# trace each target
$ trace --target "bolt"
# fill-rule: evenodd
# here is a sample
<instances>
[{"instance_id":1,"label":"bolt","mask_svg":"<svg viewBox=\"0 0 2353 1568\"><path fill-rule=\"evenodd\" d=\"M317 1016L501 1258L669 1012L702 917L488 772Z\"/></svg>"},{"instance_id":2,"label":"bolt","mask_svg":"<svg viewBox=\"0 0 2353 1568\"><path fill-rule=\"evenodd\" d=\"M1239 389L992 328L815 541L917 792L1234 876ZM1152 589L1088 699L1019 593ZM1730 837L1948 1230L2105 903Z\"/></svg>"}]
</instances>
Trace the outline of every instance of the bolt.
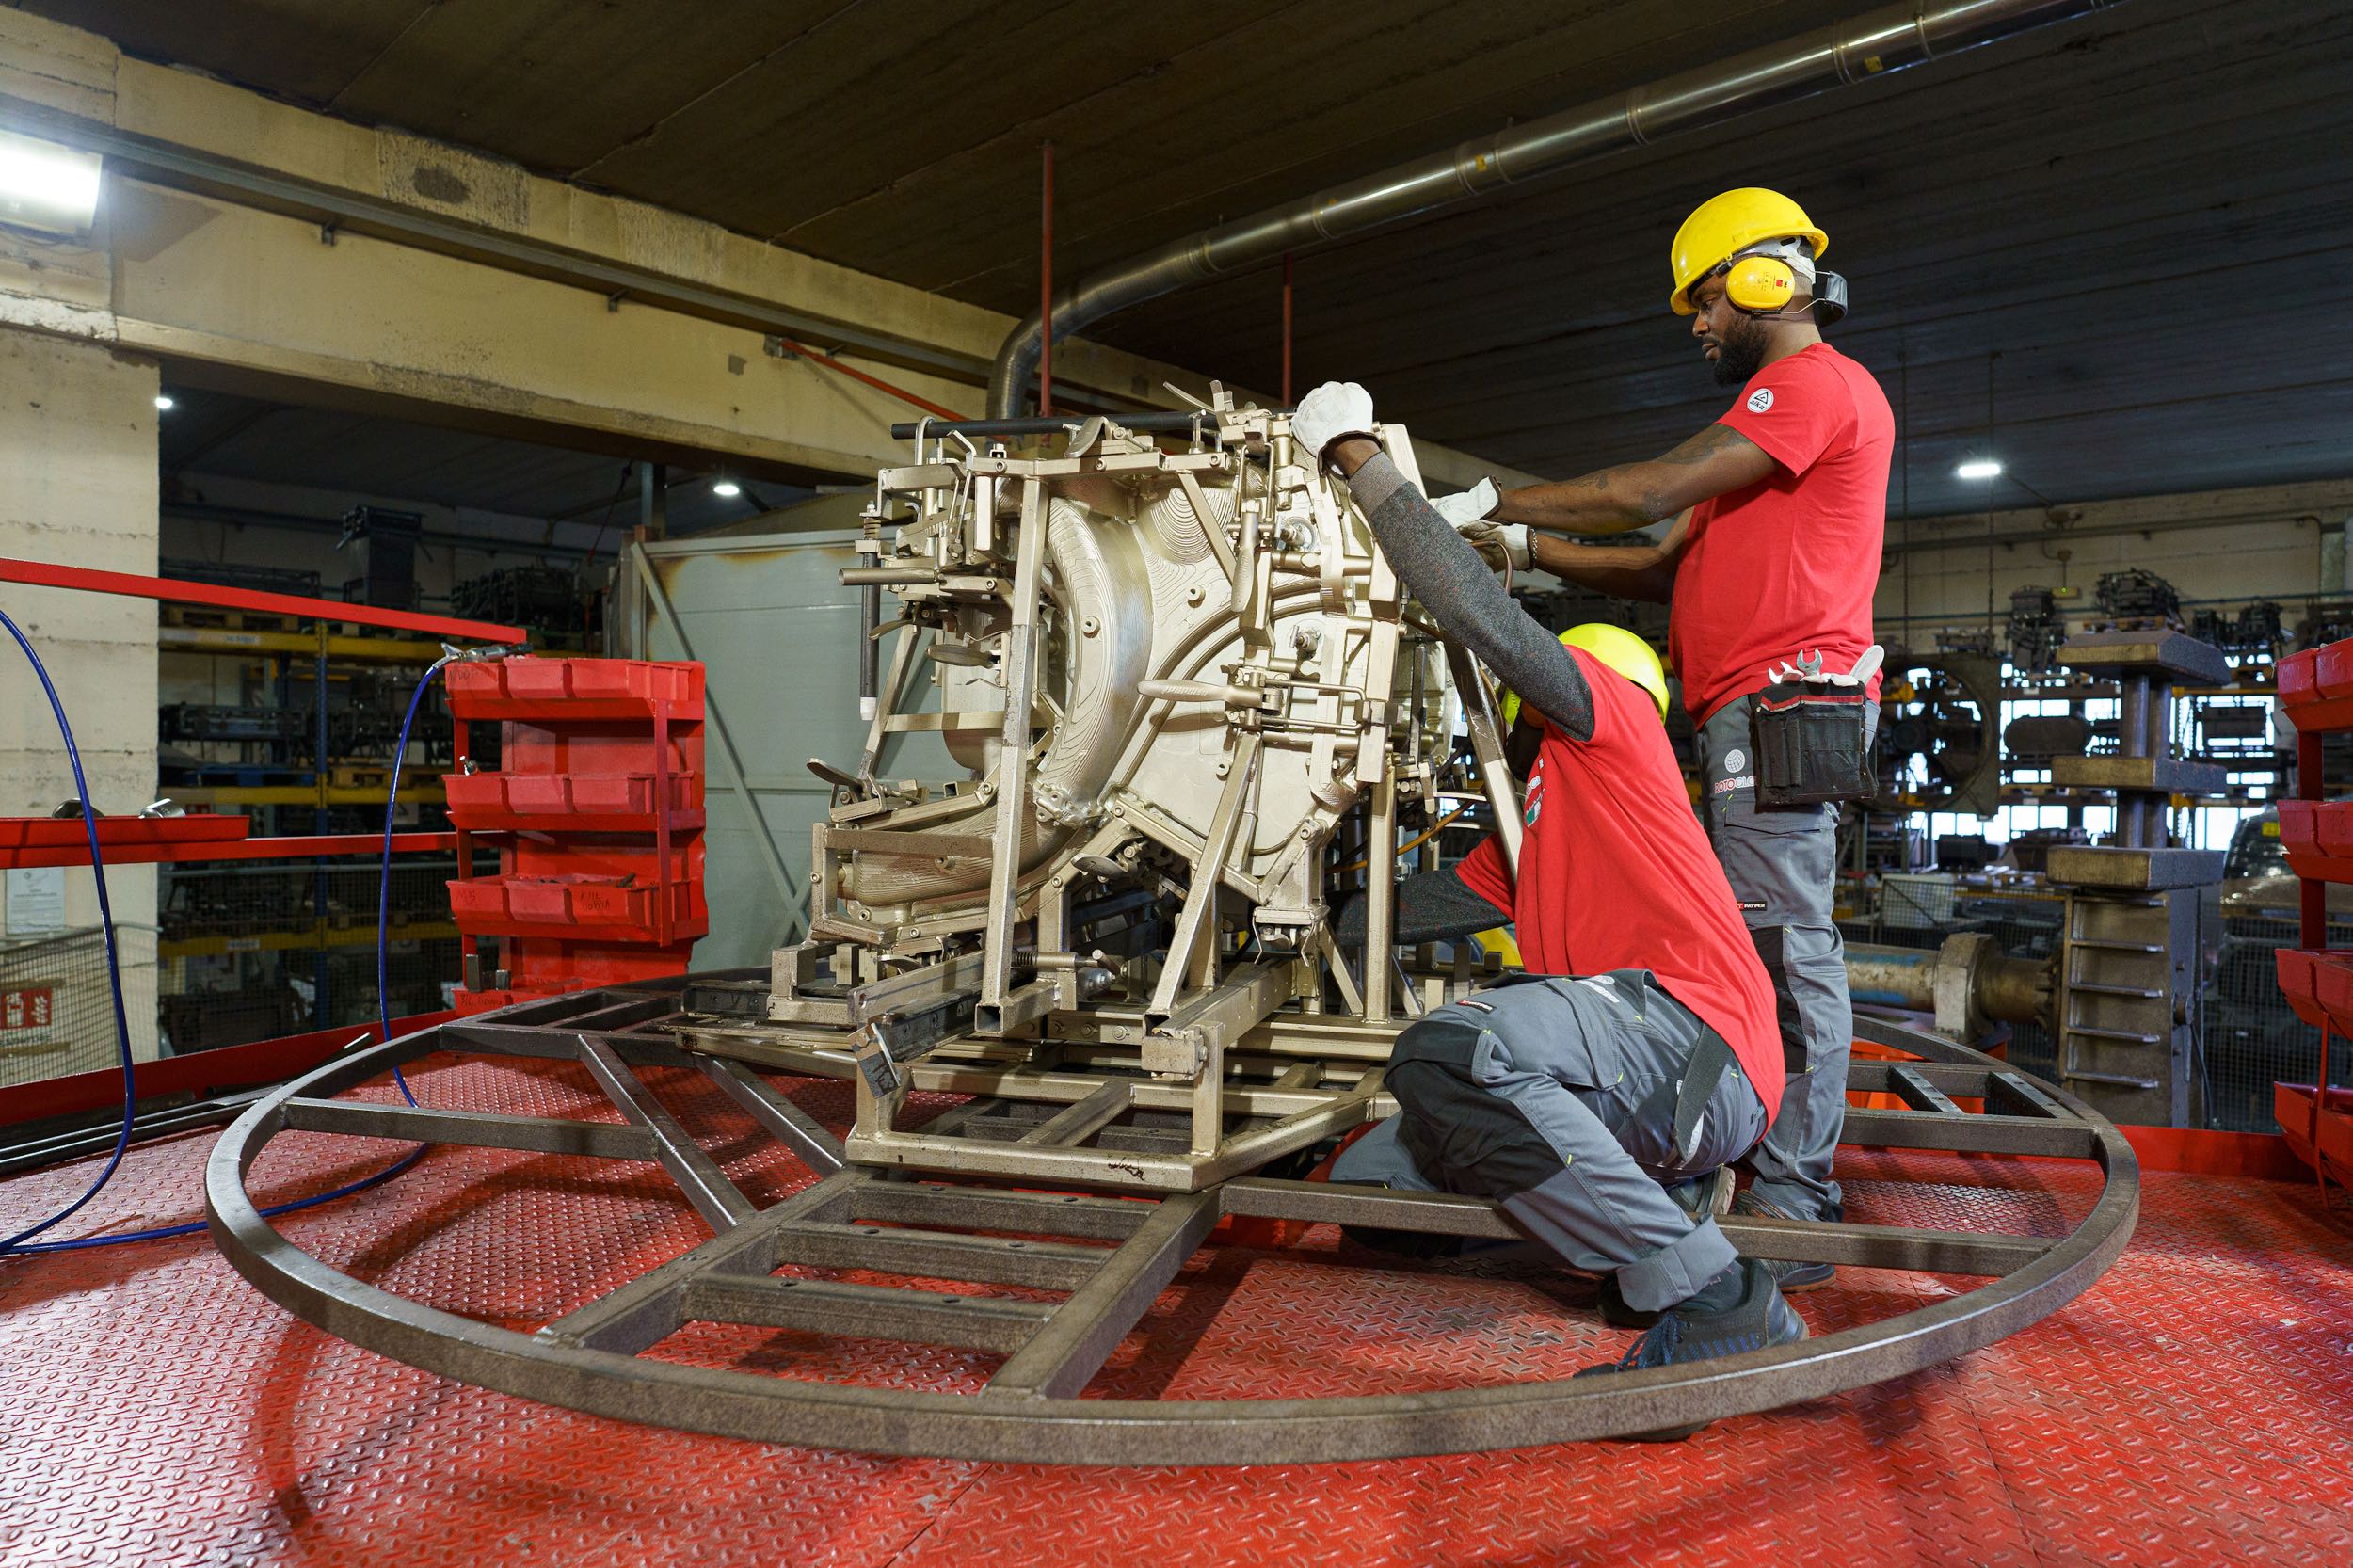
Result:
<instances>
[{"instance_id":1,"label":"bolt","mask_svg":"<svg viewBox=\"0 0 2353 1568\"><path fill-rule=\"evenodd\" d=\"M1100 627L1098 619L1091 615L1081 618L1080 629L1082 635L1092 637L1098 633Z\"/></svg>"},{"instance_id":2,"label":"bolt","mask_svg":"<svg viewBox=\"0 0 2353 1568\"><path fill-rule=\"evenodd\" d=\"M1205 596L1203 587L1196 584L1188 589L1186 595L1186 601L1189 606L1197 607L1202 603Z\"/></svg>"}]
</instances>

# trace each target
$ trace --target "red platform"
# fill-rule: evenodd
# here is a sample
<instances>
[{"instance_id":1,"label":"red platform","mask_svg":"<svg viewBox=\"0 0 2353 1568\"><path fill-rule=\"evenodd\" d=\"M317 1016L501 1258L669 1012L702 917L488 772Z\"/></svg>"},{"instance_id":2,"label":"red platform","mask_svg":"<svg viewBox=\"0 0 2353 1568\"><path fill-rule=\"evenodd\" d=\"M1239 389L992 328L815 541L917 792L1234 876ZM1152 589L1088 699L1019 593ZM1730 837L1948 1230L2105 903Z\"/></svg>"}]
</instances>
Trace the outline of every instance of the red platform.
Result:
<instances>
[{"instance_id":1,"label":"red platform","mask_svg":"<svg viewBox=\"0 0 2353 1568\"><path fill-rule=\"evenodd\" d=\"M1852 1565L2329 1564L2352 1559L2353 1232L2300 1185L2153 1171L2133 1245L2091 1292L2043 1322L1955 1364L1806 1406L1722 1423L1681 1446L1594 1445L1323 1467L1096 1471L872 1458L638 1429L458 1385L382 1359L297 1323L237 1277L201 1239L0 1264L0 1559L13 1564L805 1564L1493 1565L1661 1562ZM1520 1264L1457 1265L1444 1280L1339 1269L1335 1233L1320 1227L1292 1252L1212 1247L1197 1256L1115 1355L1097 1387L1132 1397L1248 1397L1508 1383L1616 1354L1630 1336L1603 1328L1576 1281ZM281 1223L306 1251L408 1296L513 1327L534 1326L706 1234L662 1173L647 1166L444 1147L386 1188ZM1851 1217L1876 1223L2057 1230L2086 1208L2097 1176L2069 1163L1844 1151ZM804 1376L888 1377L911 1387L973 1388L995 1358L922 1347L847 1346L761 1329L681 1334L662 1353ZM603 1119L616 1113L574 1068L475 1060L412 1075L424 1101ZM73 1233L197 1216L207 1136L141 1149ZM809 1179L698 1075L647 1075L762 1204ZM1851 1270L1796 1304L1820 1331L1943 1300L1968 1281ZM372 1169L400 1147L284 1134L254 1172L258 1197L296 1196ZM0 1182L0 1214L45 1212L88 1181L88 1164ZM839 1130L851 1111L846 1085L796 1083L794 1099Z\"/></svg>"}]
</instances>

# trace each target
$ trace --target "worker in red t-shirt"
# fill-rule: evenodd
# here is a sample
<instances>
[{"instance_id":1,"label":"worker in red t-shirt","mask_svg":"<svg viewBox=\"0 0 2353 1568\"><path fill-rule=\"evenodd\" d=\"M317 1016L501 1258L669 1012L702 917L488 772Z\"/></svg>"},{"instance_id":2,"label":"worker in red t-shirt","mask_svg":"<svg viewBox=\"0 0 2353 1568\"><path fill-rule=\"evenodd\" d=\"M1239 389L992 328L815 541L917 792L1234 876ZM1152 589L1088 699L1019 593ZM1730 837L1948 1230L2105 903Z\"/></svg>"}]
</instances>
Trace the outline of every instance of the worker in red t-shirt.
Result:
<instances>
[{"instance_id":1,"label":"worker in red t-shirt","mask_svg":"<svg viewBox=\"0 0 2353 1568\"><path fill-rule=\"evenodd\" d=\"M1670 603L1670 654L1699 736L1706 828L1779 996L1790 1085L1767 1143L1748 1162L1755 1180L1735 1204L1739 1212L1835 1221L1843 1212L1832 1160L1843 1122L1852 1021L1842 940L1833 920L1836 805L1760 808L1752 699L1781 669L1815 659L1827 673L1851 671L1872 648L1871 602L1880 569L1894 424L1887 401L1869 372L1822 341L1819 326L1845 313L1845 280L1816 266L1828 238L1785 195L1752 187L1721 194L1695 210L1673 237L1672 309L1686 316L1720 384L1741 389L1725 415L1661 457L1498 495L1491 481L1434 504L1496 566L1530 567L1613 596ZM1657 544L1627 548L1577 544L1556 536L1620 533L1673 520ZM1775 1264L1784 1289L1810 1288L1831 1277L1828 1264ZM1875 706L1855 702L1855 753L1866 751Z\"/></svg>"},{"instance_id":2,"label":"worker in red t-shirt","mask_svg":"<svg viewBox=\"0 0 2353 1568\"><path fill-rule=\"evenodd\" d=\"M1487 895L1515 913L1529 975L1426 1014L1397 1035L1385 1081L1401 1111L1348 1149L1333 1178L1491 1196L1529 1233L1580 1269L1609 1276L1622 1307L1649 1324L1624 1360L1591 1371L1643 1368L1795 1342L1806 1334L1764 1264L1740 1258L1717 1224L1717 1194L1730 1197L1728 1163L1758 1144L1782 1096L1783 1064L1773 998L1727 884L1692 813L1662 722L1668 698L1664 671L1647 644L1616 627L1590 627L1560 642L1513 603L1492 574L1376 444L1370 397L1356 385L1331 383L1304 399L1290 424L1298 446L1341 471L1400 578L1447 634L1483 658L1544 726L1527 788L1519 881L1508 898L1498 878Z\"/></svg>"}]
</instances>

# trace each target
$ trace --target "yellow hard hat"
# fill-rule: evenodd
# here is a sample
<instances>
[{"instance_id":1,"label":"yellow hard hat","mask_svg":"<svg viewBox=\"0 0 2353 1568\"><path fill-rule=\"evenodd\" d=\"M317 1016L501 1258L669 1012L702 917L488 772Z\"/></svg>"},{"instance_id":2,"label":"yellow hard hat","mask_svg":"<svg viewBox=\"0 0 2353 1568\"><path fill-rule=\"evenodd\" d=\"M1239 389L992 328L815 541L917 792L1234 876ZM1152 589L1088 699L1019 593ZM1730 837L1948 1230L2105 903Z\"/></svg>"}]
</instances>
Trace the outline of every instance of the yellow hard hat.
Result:
<instances>
[{"instance_id":1,"label":"yellow hard hat","mask_svg":"<svg viewBox=\"0 0 2353 1568\"><path fill-rule=\"evenodd\" d=\"M1674 281L1670 305L1679 316L1696 313L1689 298L1689 289L1725 261L1761 241L1798 237L1810 242L1817 259L1827 251L1828 238L1791 199L1762 187L1744 187L1719 194L1695 209L1677 230L1671 247L1671 271Z\"/></svg>"},{"instance_id":2,"label":"yellow hard hat","mask_svg":"<svg viewBox=\"0 0 2353 1568\"><path fill-rule=\"evenodd\" d=\"M1582 649L1652 696L1663 722L1670 701L1664 669L1658 655L1644 639L1623 628L1606 623L1583 623L1559 634L1562 646ZM1501 694L1502 720L1507 733L1516 722L1520 706L1517 695L1506 688Z\"/></svg>"}]
</instances>

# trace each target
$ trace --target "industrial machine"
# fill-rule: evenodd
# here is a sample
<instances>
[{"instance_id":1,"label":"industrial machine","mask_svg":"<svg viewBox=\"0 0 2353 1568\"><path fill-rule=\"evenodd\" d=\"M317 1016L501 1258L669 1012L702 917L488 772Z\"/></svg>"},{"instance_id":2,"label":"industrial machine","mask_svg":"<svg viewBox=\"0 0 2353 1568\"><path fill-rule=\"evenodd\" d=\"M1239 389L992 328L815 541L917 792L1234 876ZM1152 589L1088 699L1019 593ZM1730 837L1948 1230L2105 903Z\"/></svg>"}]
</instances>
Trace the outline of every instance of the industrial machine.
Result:
<instances>
[{"instance_id":1,"label":"industrial machine","mask_svg":"<svg viewBox=\"0 0 2353 1568\"><path fill-rule=\"evenodd\" d=\"M1219 397L1189 416L916 426L910 462L884 470L846 584L865 605L867 740L859 755L811 760L831 798L813 832L807 935L759 970L620 983L522 1002L348 1054L257 1105L223 1140L207 1188L216 1237L247 1277L304 1318L393 1356L473 1383L637 1421L880 1452L1086 1463L1221 1464L1375 1457L1652 1432L1902 1375L2025 1326L2085 1289L2123 1246L2137 1205L2134 1156L2111 1125L2068 1095L1938 1034L1865 1020L1847 1138L1877 1146L2039 1154L2097 1162L2105 1179L2080 1224L2064 1238L1726 1217L1724 1232L1750 1255L1982 1276L1983 1288L1795 1345L1655 1373L1285 1400L1167 1398L1121 1372L1113 1353L1132 1333L1167 1334L1148 1309L1214 1231L1241 1245L1283 1245L1313 1224L1511 1241L1519 1234L1487 1200L1304 1180L1338 1137L1396 1110L1382 1075L1397 1029L1492 970L1482 949L1400 951L1392 940L1395 873L1456 813L1487 813L1513 855L1519 820L1483 675L1416 614L1345 489L1293 449L1285 417ZM286 1129L657 1161L713 1231L711 1241L640 1273L614 1258L529 1326L468 1320L346 1275L296 1250L254 1204L243 1173ZM622 1119L577 1121L437 1103L438 1077L413 1106L344 1093L434 1052L578 1066ZM659 1352L665 1338L705 1323L797 1330L819 1340L949 1347L953 1374L908 1379L859 1352L816 1377ZM1961 1027L2040 1002L2038 975L1980 948L1923 971ZM912 733L943 738L962 777L890 777L885 740ZM1353 1326L1369 1320L1351 1276L1385 1275L1399 1259L1342 1245L1328 1300ZM742 1117L713 1135L664 1096L714 1087ZM776 1157L813 1178L761 1207L738 1183ZM1335 904L1359 894L1369 908L1361 950L1335 939ZM1408 433L1389 427L1388 452L1414 475ZM1017 1294L942 1290L940 1281L1016 1287ZM1453 1288L1417 1264L1417 1291Z\"/></svg>"},{"instance_id":2,"label":"industrial machine","mask_svg":"<svg viewBox=\"0 0 2353 1568\"><path fill-rule=\"evenodd\" d=\"M1271 1125L1229 1133L1225 1109L1235 1046L1282 1010L1330 1032L1387 1019L1406 981L1388 955L1394 845L1401 814L1433 822L1470 780L1450 776L1447 737L1457 689L1472 696L1474 736L1495 792L1511 790L1477 680L1457 683L1443 645L1406 618L1398 584L1342 487L1296 456L1273 415L1215 408L1191 451L1164 453L1149 439L1095 422L1061 456L1026 458L949 443L881 477L863 566L843 572L845 584L899 600L901 631L861 758L811 764L836 787L831 819L815 829L808 940L776 954L767 1018L746 1053L773 1063L808 1049L855 1054L863 1075L854 1156L877 1162L1192 1191L1362 1121L1380 1075L1337 1062L1292 1076L1302 1103ZM1079 1132L1009 1145L983 1135L910 1132L896 1124L909 1072L952 1038L986 1071L1021 1071L1042 1045L1148 1074L1140 1083L1111 1076L1080 1126L1109 1127L1146 1102L1190 1113L1188 1134L1160 1149L1085 1147ZM875 778L874 759L891 730L937 726L971 776L940 788ZM1367 964L1334 946L1329 902L1337 880L1370 890ZM908 686L936 688L937 711L913 712ZM1411 442L1392 430L1389 448L1411 472Z\"/></svg>"}]
</instances>

